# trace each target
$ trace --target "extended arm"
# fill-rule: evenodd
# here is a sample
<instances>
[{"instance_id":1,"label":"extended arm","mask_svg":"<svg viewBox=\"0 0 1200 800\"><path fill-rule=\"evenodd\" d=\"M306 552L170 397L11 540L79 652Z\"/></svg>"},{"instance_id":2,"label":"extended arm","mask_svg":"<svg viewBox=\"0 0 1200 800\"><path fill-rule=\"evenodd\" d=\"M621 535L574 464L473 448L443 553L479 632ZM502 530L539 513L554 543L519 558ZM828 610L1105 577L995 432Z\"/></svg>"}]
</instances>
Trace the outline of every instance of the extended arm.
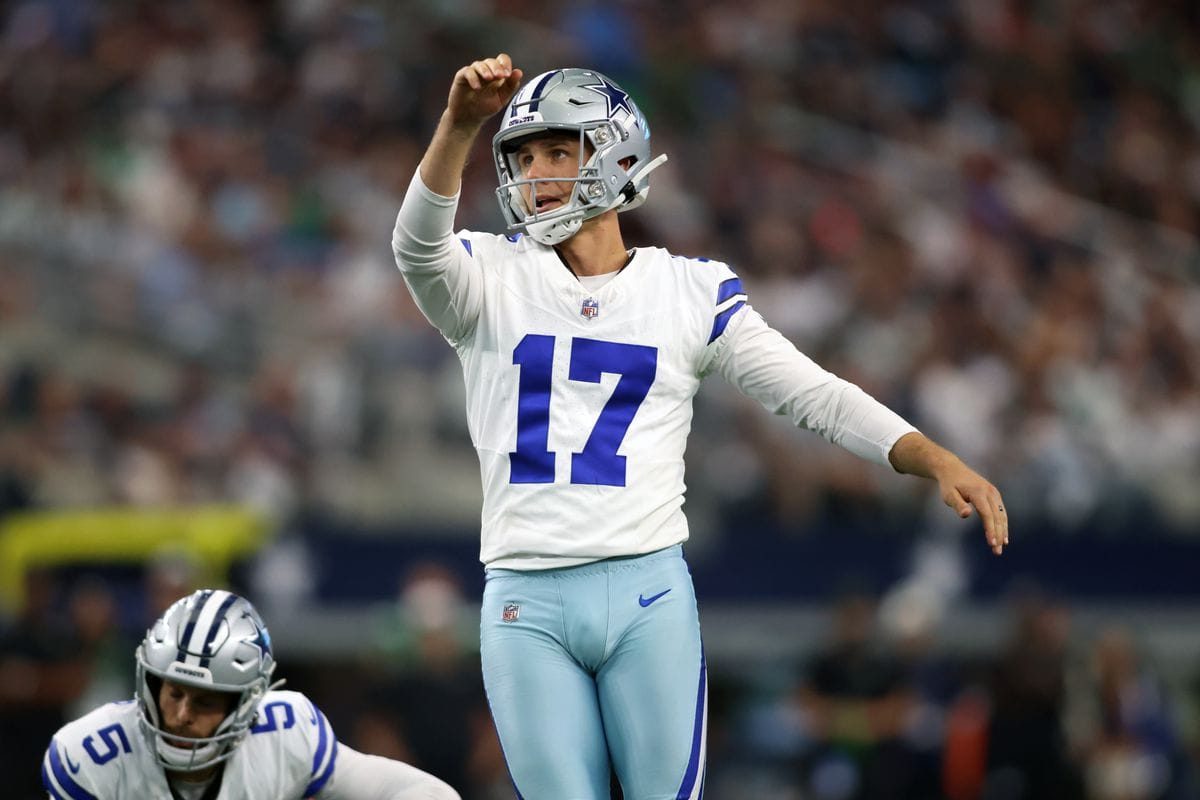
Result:
<instances>
[{"instance_id":1,"label":"extended arm","mask_svg":"<svg viewBox=\"0 0 1200 800\"><path fill-rule=\"evenodd\" d=\"M747 306L730 325L714 366L725 379L773 413L787 416L799 427L809 430L863 458L884 466L888 465L888 454L900 438L916 429L854 384L825 370L795 348L793 344L766 323L756 311Z\"/></svg>"},{"instance_id":2,"label":"extended arm","mask_svg":"<svg viewBox=\"0 0 1200 800\"><path fill-rule=\"evenodd\" d=\"M937 480L942 500L964 518L970 515L972 505L978 510L988 544L997 555L1008 542L1008 521L998 489L967 466L956 455L928 439L907 422L852 383L833 375L812 362L748 307L731 326L715 366L726 379L773 412L790 416L798 426L812 431L862 457L892 467L899 472Z\"/></svg>"},{"instance_id":3,"label":"extended arm","mask_svg":"<svg viewBox=\"0 0 1200 800\"><path fill-rule=\"evenodd\" d=\"M446 783L423 771L398 761L358 752L339 743L335 773L323 789L315 796L316 800L461 800L460 795Z\"/></svg>"}]
</instances>

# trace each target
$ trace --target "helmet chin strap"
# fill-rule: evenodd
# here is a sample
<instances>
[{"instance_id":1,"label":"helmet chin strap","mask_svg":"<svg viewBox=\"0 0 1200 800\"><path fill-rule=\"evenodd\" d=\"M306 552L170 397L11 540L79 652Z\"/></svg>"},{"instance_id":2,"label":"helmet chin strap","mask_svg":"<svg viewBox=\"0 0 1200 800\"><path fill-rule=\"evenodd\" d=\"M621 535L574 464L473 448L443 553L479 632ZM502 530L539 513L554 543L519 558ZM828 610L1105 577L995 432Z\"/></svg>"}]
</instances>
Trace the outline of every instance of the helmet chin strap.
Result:
<instances>
[{"instance_id":1,"label":"helmet chin strap","mask_svg":"<svg viewBox=\"0 0 1200 800\"><path fill-rule=\"evenodd\" d=\"M168 765L168 769L173 769L183 772L198 771L213 766L220 761L216 759L221 742L210 742L193 749L176 747L160 737L157 741L156 748L162 762Z\"/></svg>"},{"instance_id":2,"label":"helmet chin strap","mask_svg":"<svg viewBox=\"0 0 1200 800\"><path fill-rule=\"evenodd\" d=\"M542 244L552 246L562 242L574 235L581 228L583 220L583 211L581 208L577 213L567 217L526 224L526 231L530 237Z\"/></svg>"}]
</instances>

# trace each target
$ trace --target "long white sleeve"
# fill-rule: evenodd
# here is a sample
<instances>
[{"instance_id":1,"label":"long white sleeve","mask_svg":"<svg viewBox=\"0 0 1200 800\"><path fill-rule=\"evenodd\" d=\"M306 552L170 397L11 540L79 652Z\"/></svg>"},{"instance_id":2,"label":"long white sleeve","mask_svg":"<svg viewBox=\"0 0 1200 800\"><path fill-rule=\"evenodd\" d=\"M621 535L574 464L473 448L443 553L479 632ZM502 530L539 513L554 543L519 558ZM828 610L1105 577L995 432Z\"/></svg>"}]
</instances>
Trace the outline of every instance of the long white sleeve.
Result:
<instances>
[{"instance_id":1,"label":"long white sleeve","mask_svg":"<svg viewBox=\"0 0 1200 800\"><path fill-rule=\"evenodd\" d=\"M358 752L339 743L335 773L315 798L319 800L461 800L460 795L446 783L423 771L398 761Z\"/></svg>"},{"instance_id":2,"label":"long white sleeve","mask_svg":"<svg viewBox=\"0 0 1200 800\"><path fill-rule=\"evenodd\" d=\"M413 177L398 215L392 241L395 260L419 308L436 328L452 342L460 342L474 327L482 306L482 279L478 266L470 256L467 242L454 237L453 226L459 196L445 197L435 194L424 185L418 172Z\"/></svg>"},{"instance_id":3,"label":"long white sleeve","mask_svg":"<svg viewBox=\"0 0 1200 800\"><path fill-rule=\"evenodd\" d=\"M725 344L713 363L718 373L748 396L758 401L772 413L788 415L797 426L811 431L861 457L889 467L888 455L898 439L916 428L854 384L823 369L798 350L781 334L769 326L756 311L748 307L731 323Z\"/></svg>"}]
</instances>

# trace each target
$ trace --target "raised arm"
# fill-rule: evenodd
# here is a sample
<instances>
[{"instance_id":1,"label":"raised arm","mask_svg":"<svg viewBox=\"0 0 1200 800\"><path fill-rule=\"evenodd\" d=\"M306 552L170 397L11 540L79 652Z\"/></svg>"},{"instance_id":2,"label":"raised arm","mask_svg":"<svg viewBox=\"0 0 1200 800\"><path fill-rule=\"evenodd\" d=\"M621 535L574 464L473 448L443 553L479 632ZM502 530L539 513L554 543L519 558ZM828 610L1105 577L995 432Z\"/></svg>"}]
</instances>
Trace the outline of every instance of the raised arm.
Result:
<instances>
[{"instance_id":1,"label":"raised arm","mask_svg":"<svg viewBox=\"0 0 1200 800\"><path fill-rule=\"evenodd\" d=\"M996 487L965 464L958 456L916 431L900 438L889 453L889 460L896 471L937 480L942 501L964 518L970 516L972 504L978 512L983 523L986 540L995 554L1000 555L1008 542L1008 519L1000 493Z\"/></svg>"},{"instance_id":2,"label":"raised arm","mask_svg":"<svg viewBox=\"0 0 1200 800\"><path fill-rule=\"evenodd\" d=\"M452 234L463 170L472 145L483 123L506 105L516 90L523 72L512 68L508 55L502 55L476 62L457 71L453 80L447 104L431 142L404 198L393 233L392 245L397 264L417 304L426 317L452 342L459 342L472 331L482 305L482 288L478 265L473 266L468 247L461 245Z\"/></svg>"},{"instance_id":3,"label":"raised arm","mask_svg":"<svg viewBox=\"0 0 1200 800\"><path fill-rule=\"evenodd\" d=\"M458 70L453 80L447 104L432 140L420 164L420 175L426 187L436 194L448 197L457 194L471 147L483 124L508 104L520 84L524 72L513 68L511 58L502 52L494 58L479 60Z\"/></svg>"}]
</instances>

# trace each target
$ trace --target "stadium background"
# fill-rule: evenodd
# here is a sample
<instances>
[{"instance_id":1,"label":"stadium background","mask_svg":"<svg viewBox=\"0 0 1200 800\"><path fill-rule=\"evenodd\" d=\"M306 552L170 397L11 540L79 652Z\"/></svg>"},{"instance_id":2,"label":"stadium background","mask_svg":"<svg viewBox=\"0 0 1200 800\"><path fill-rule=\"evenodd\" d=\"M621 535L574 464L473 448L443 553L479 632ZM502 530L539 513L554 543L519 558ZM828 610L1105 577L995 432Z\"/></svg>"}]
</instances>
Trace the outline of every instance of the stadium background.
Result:
<instances>
[{"instance_id":1,"label":"stadium background","mask_svg":"<svg viewBox=\"0 0 1200 800\"><path fill-rule=\"evenodd\" d=\"M645 208L624 218L630 241L730 261L763 314L823 365L861 384L1000 485L1012 518L1012 546L1000 560L990 557L975 519L957 522L920 481L891 475L786 426L714 381L700 394L689 455L690 547L712 673L709 798L1195 799L1200 735L1200 11L1190 2L1075 0L748 0L744 2L448 2L21 0L0 10L0 768L9 798L35 797L39 756L56 725L99 702L132 694L132 646L163 603L197 584L225 583L249 595L267 616L288 683L317 699L346 743L409 760L451 781L469 800L512 797L481 697L476 648L478 468L465 431L460 372L452 352L415 310L393 266L387 242L397 207L459 65L504 49L529 75L559 65L593 65L631 90L652 122L654 150L670 154ZM498 230L491 159L483 140L467 175L459 224Z\"/></svg>"}]
</instances>

